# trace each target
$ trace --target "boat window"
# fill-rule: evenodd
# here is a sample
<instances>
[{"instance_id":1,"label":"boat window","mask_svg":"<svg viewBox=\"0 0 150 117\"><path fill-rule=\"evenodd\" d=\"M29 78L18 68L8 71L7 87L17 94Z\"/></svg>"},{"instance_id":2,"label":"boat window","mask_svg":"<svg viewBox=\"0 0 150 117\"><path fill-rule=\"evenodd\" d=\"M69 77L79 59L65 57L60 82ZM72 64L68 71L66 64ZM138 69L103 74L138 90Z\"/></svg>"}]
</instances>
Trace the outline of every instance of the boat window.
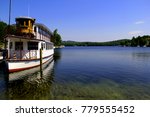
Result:
<instances>
[{"instance_id":1,"label":"boat window","mask_svg":"<svg viewBox=\"0 0 150 117\"><path fill-rule=\"evenodd\" d=\"M46 50L50 49L49 48L49 46L47 42L46 44Z\"/></svg>"},{"instance_id":2,"label":"boat window","mask_svg":"<svg viewBox=\"0 0 150 117\"><path fill-rule=\"evenodd\" d=\"M26 21L26 26L28 26L28 21Z\"/></svg>"},{"instance_id":3,"label":"boat window","mask_svg":"<svg viewBox=\"0 0 150 117\"><path fill-rule=\"evenodd\" d=\"M43 51L44 47L44 43L41 43L41 48Z\"/></svg>"},{"instance_id":4,"label":"boat window","mask_svg":"<svg viewBox=\"0 0 150 117\"><path fill-rule=\"evenodd\" d=\"M41 27L40 29L39 27L38 31L41 35L42 32Z\"/></svg>"},{"instance_id":5,"label":"boat window","mask_svg":"<svg viewBox=\"0 0 150 117\"><path fill-rule=\"evenodd\" d=\"M20 25L23 26L24 26L24 21L20 21Z\"/></svg>"},{"instance_id":6,"label":"boat window","mask_svg":"<svg viewBox=\"0 0 150 117\"><path fill-rule=\"evenodd\" d=\"M38 50L38 42L28 42L28 50Z\"/></svg>"},{"instance_id":7,"label":"boat window","mask_svg":"<svg viewBox=\"0 0 150 117\"><path fill-rule=\"evenodd\" d=\"M53 44L49 43L46 43L46 50L54 49L53 48Z\"/></svg>"},{"instance_id":8,"label":"boat window","mask_svg":"<svg viewBox=\"0 0 150 117\"><path fill-rule=\"evenodd\" d=\"M23 50L23 42L15 42L15 50Z\"/></svg>"},{"instance_id":9,"label":"boat window","mask_svg":"<svg viewBox=\"0 0 150 117\"><path fill-rule=\"evenodd\" d=\"M34 27L34 32L38 32L36 30L36 27Z\"/></svg>"},{"instance_id":10,"label":"boat window","mask_svg":"<svg viewBox=\"0 0 150 117\"><path fill-rule=\"evenodd\" d=\"M43 48L45 48L45 43L43 43Z\"/></svg>"}]
</instances>

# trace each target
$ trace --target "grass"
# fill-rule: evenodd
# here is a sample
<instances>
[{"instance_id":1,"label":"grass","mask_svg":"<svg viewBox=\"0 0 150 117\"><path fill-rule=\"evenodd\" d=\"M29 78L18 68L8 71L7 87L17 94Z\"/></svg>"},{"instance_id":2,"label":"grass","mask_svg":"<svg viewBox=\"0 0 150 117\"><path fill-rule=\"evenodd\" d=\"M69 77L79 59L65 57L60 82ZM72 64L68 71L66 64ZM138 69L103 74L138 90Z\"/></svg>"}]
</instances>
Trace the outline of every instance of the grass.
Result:
<instances>
[{"instance_id":1,"label":"grass","mask_svg":"<svg viewBox=\"0 0 150 117\"><path fill-rule=\"evenodd\" d=\"M149 88L150 90L150 85L148 84L135 84L131 85L123 84L119 84L110 80L102 80L101 82L97 83L93 83L85 84L77 82L67 83L62 84L49 81L44 82L46 81L39 80L39 83L33 83L25 81L18 81L17 83L15 82L10 84L9 93L9 98L12 99L17 99L41 100L139 100L150 99L150 93Z\"/></svg>"},{"instance_id":2,"label":"grass","mask_svg":"<svg viewBox=\"0 0 150 117\"><path fill-rule=\"evenodd\" d=\"M107 81L109 80L94 84L89 84L73 83L64 85L60 85L52 86L52 90L51 91L52 97L48 98L51 99L59 99L79 100L83 100L81 99L88 100L139 100L150 99L150 93L149 88L150 90L150 85L148 84L144 86L139 84L130 85L122 84L118 84L114 82L110 81Z\"/></svg>"}]
</instances>

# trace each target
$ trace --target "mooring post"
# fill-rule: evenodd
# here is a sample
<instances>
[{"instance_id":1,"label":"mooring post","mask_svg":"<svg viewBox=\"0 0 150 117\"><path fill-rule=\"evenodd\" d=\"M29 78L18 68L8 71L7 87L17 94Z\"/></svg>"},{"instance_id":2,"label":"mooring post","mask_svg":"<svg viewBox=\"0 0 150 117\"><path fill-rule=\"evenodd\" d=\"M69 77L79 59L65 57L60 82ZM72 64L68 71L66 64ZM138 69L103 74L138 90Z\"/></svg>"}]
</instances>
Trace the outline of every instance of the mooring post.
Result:
<instances>
[{"instance_id":1,"label":"mooring post","mask_svg":"<svg viewBox=\"0 0 150 117\"><path fill-rule=\"evenodd\" d=\"M40 49L40 69L42 72L42 49Z\"/></svg>"},{"instance_id":2,"label":"mooring post","mask_svg":"<svg viewBox=\"0 0 150 117\"><path fill-rule=\"evenodd\" d=\"M41 79L43 77L42 64L42 47L40 50L40 73Z\"/></svg>"}]
</instances>

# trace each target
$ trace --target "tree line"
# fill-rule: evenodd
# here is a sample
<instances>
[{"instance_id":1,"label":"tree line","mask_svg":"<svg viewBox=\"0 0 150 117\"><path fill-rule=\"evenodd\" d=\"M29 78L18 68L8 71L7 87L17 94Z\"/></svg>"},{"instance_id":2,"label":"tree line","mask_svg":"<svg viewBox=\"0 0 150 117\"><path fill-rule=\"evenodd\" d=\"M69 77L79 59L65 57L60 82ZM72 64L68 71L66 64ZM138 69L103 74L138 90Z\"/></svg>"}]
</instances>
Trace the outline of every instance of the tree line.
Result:
<instances>
[{"instance_id":1,"label":"tree line","mask_svg":"<svg viewBox=\"0 0 150 117\"><path fill-rule=\"evenodd\" d=\"M145 35L143 36L139 36L135 38L134 36L131 41L131 46L141 46L139 47L145 46L150 47L150 36L149 35Z\"/></svg>"},{"instance_id":2,"label":"tree line","mask_svg":"<svg viewBox=\"0 0 150 117\"><path fill-rule=\"evenodd\" d=\"M113 41L103 42L85 42L69 41L64 41L63 40L62 45L69 46L125 46L138 47L136 46L145 47L143 46L148 47L150 47L150 37L149 35L145 35L143 36L134 37L131 39L122 39Z\"/></svg>"},{"instance_id":3,"label":"tree line","mask_svg":"<svg viewBox=\"0 0 150 117\"><path fill-rule=\"evenodd\" d=\"M122 45L123 47L124 44L128 45L130 41L131 40L126 39L122 39L122 40L111 41L107 42L84 42L70 41L63 41L62 44L66 46L115 46Z\"/></svg>"}]
</instances>

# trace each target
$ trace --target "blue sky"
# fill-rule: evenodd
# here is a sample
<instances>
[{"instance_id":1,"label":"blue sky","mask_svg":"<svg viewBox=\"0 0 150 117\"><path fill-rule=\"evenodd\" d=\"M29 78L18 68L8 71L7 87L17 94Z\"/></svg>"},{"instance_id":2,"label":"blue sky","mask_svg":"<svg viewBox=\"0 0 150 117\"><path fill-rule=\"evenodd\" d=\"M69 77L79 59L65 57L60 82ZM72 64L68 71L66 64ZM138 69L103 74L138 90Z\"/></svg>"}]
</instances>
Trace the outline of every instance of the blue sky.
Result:
<instances>
[{"instance_id":1,"label":"blue sky","mask_svg":"<svg viewBox=\"0 0 150 117\"><path fill-rule=\"evenodd\" d=\"M36 22L42 23L49 27L52 31L57 28L59 33L61 34L63 40L86 41L97 41L101 42L120 39L129 38L131 39L133 36L144 35L150 35L150 0L12 0L12 6L11 23L15 23L15 18L19 16L28 16L36 18ZM8 23L8 10L9 0L0 0L0 20L4 21Z\"/></svg>"}]
</instances>

